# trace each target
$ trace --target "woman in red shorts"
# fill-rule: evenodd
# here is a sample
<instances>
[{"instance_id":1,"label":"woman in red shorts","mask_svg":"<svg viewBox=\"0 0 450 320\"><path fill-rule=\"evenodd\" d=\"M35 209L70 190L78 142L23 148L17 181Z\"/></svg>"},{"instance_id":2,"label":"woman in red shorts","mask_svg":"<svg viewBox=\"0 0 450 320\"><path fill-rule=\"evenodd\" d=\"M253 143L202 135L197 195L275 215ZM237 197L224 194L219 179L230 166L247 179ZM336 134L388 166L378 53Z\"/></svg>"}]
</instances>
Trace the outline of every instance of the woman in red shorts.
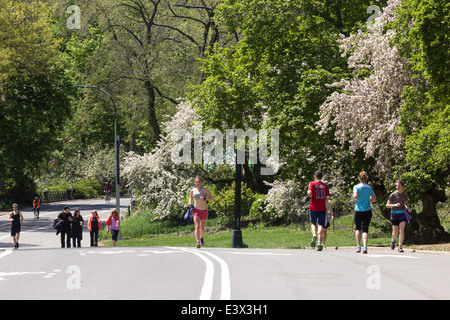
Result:
<instances>
[{"instance_id":1,"label":"woman in red shorts","mask_svg":"<svg viewBox=\"0 0 450 320\"><path fill-rule=\"evenodd\" d=\"M187 205L190 206L194 200L193 220L195 225L196 248L199 248L204 245L204 238L205 227L208 216L208 210L206 201L212 201L213 199L210 191L202 186L203 180L201 176L196 176L194 180L195 186L190 192L189 204Z\"/></svg>"}]
</instances>

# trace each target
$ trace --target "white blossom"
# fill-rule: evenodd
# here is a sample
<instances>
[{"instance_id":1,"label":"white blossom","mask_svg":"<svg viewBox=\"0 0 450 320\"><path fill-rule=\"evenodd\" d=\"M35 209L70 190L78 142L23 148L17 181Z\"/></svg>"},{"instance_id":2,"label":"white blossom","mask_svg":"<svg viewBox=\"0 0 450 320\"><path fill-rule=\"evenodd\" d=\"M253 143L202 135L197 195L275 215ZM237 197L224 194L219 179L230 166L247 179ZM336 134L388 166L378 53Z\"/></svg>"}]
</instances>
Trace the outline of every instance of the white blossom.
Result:
<instances>
[{"instance_id":1,"label":"white blossom","mask_svg":"<svg viewBox=\"0 0 450 320\"><path fill-rule=\"evenodd\" d=\"M266 205L264 211L268 213L275 212L277 217L281 217L285 216L291 218L306 215L309 207L309 203L306 191L293 180L284 181L276 180L272 183L264 182L272 187L268 192L267 197L265 201Z\"/></svg>"},{"instance_id":2,"label":"white blossom","mask_svg":"<svg viewBox=\"0 0 450 320\"><path fill-rule=\"evenodd\" d=\"M386 24L396 20L396 10L400 4L401 0L390 0L386 8L381 12L376 24L366 32L360 31L347 37L341 35L340 41L344 56L349 54L348 63L349 67L354 71L355 76L350 82L344 79L330 86L340 88L342 92L334 92L320 108L320 114L321 118L318 122L322 134L333 128L335 129L335 136L341 145L347 142L350 144L350 151L354 152L358 149L363 149L366 157L374 157L377 162L375 169L382 178L389 176L392 168L392 161L403 160L405 156L403 136L397 131L399 117L398 110L403 103L401 96L405 85L415 85L411 72L408 68L408 60L400 56L398 49L392 42L396 32L391 29L386 30ZM363 77L357 76L363 70L368 70L371 75Z\"/></svg>"},{"instance_id":3,"label":"white blossom","mask_svg":"<svg viewBox=\"0 0 450 320\"><path fill-rule=\"evenodd\" d=\"M174 213L177 214L177 210L183 210L186 206L185 200L190 188L193 184L193 180L190 172L184 165L175 165L171 159L171 153L174 146L174 142L170 140L171 133L179 129L185 129L192 132L192 124L196 117L195 111L188 102L182 102L178 107L178 111L169 122L164 123L166 135L162 137L156 148L151 152L141 156L134 153L129 153L125 160L125 164L123 167L123 174L132 186L140 203L153 209L153 212L157 217L162 218Z\"/></svg>"}]
</instances>

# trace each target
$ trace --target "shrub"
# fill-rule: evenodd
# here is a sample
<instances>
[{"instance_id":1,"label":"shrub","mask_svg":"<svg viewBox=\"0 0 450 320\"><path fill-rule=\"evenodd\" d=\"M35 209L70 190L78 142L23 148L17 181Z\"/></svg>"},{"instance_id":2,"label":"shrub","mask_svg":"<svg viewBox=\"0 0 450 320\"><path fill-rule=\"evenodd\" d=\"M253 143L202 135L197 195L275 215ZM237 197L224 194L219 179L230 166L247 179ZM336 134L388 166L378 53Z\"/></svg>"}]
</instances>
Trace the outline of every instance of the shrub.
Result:
<instances>
[{"instance_id":1,"label":"shrub","mask_svg":"<svg viewBox=\"0 0 450 320\"><path fill-rule=\"evenodd\" d=\"M42 185L38 190L38 194L42 195L44 189L48 189L50 191L64 191L71 187L71 183L66 180L53 180L55 181L50 181L47 183Z\"/></svg>"},{"instance_id":2,"label":"shrub","mask_svg":"<svg viewBox=\"0 0 450 320\"><path fill-rule=\"evenodd\" d=\"M11 211L11 209L12 205L15 201L11 199L0 199L0 210L3 211Z\"/></svg>"},{"instance_id":3,"label":"shrub","mask_svg":"<svg viewBox=\"0 0 450 320\"><path fill-rule=\"evenodd\" d=\"M72 186L74 190L74 198L77 199L82 199L97 198L101 196L102 190L102 186L95 180L94 179L86 180L83 179L78 181L74 183L73 184Z\"/></svg>"},{"instance_id":4,"label":"shrub","mask_svg":"<svg viewBox=\"0 0 450 320\"><path fill-rule=\"evenodd\" d=\"M281 181L277 180L272 183L267 183L272 187L267 194L265 212L270 215L275 214L276 218L284 219L288 223L304 220L308 213L309 207L309 198L306 194L305 190L293 180Z\"/></svg>"},{"instance_id":5,"label":"shrub","mask_svg":"<svg viewBox=\"0 0 450 320\"><path fill-rule=\"evenodd\" d=\"M255 219L260 221L258 222L265 224L273 222L274 219L276 215L271 212L267 212L265 211L266 205L265 200L266 202L267 196L258 194L255 198L256 198L254 202L252 203L249 214L251 219Z\"/></svg>"},{"instance_id":6,"label":"shrub","mask_svg":"<svg viewBox=\"0 0 450 320\"><path fill-rule=\"evenodd\" d=\"M235 200L235 184L234 182L230 185L225 187L215 196L213 201L210 204L210 208L216 211L217 215L221 222L226 224L232 222L234 218ZM251 189L247 188L246 184L242 182L241 191L241 218L249 215L252 204L256 200L256 196Z\"/></svg>"}]
</instances>

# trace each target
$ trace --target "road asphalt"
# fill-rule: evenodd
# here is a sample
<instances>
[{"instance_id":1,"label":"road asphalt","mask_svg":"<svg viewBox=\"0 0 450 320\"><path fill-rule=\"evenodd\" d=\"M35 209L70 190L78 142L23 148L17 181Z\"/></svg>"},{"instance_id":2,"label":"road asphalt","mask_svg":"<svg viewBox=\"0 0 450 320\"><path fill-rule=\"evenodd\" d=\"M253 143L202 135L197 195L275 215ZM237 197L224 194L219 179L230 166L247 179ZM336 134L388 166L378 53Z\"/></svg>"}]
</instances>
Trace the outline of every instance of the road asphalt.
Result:
<instances>
[{"instance_id":1,"label":"road asphalt","mask_svg":"<svg viewBox=\"0 0 450 320\"><path fill-rule=\"evenodd\" d=\"M24 222L20 239L20 250L14 250L9 232L10 225L5 216L0 216L0 299L54 299L58 300L89 299L152 300L213 301L252 301L253 307L214 310L215 314L229 312L263 312L258 301L277 300L352 300L356 299L373 300L381 299L396 300L418 299L423 300L450 299L450 256L443 254L425 254L417 252L406 252L401 254L396 251L374 250L365 255L355 253L351 250L340 250L328 249L323 251L288 249L256 249L156 247L104 247L60 248L60 240L50 224L66 204L72 208L79 207L86 222L92 209L98 210L104 222L115 204L114 199L108 207L102 200L84 200L50 205L42 208L40 220L34 220L32 213L24 211ZM184 304L174 311L180 314L212 313L213 309L195 309L198 305ZM88 244L86 231L83 243ZM125 208L128 200L122 200Z\"/></svg>"}]
</instances>

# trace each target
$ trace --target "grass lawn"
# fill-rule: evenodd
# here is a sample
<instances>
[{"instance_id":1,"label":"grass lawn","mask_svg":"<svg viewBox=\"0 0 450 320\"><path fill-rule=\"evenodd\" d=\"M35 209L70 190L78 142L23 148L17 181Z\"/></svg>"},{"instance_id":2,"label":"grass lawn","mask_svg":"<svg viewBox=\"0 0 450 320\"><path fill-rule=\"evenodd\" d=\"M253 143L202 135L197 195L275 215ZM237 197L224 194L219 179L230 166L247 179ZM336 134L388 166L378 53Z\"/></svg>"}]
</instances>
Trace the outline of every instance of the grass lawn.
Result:
<instances>
[{"instance_id":1,"label":"grass lawn","mask_svg":"<svg viewBox=\"0 0 450 320\"><path fill-rule=\"evenodd\" d=\"M242 235L244 246L248 248L254 248L271 249L276 248L297 249L310 247L312 235L307 223L307 229L303 231L300 225L278 226L280 227L250 228L242 229ZM195 241L193 231L182 235L171 234L171 235L148 236L125 239L118 241L118 246L125 246L129 247L136 246L162 246L185 247L194 247ZM329 228L326 246L329 247L356 246L354 235L354 230L348 226L350 217L341 217L339 223L335 223L335 229ZM231 248L232 234L232 230L223 231L205 234L205 243L206 247L226 248ZM372 235L369 229L369 246L388 246L390 242L390 235L381 233L374 228ZM105 246L111 246L111 240L102 241Z\"/></svg>"},{"instance_id":2,"label":"grass lawn","mask_svg":"<svg viewBox=\"0 0 450 320\"><path fill-rule=\"evenodd\" d=\"M123 239L118 242L118 246L129 247L137 246L142 247L150 246L161 247L169 246L176 247L195 247L194 223L186 223L177 219L170 221L154 221L152 215L145 211L135 213L130 217L124 219L121 226ZM279 248L292 249L309 248L312 237L308 221L303 227L299 224L284 226L276 226L264 227L257 225L242 229L242 235L244 246L248 248L274 249ZM329 228L326 244L327 248L344 247L356 247L354 232L353 214L347 214L336 219ZM205 246L212 248L231 248L233 230L225 230L218 218L208 220L206 229ZM390 243L392 230L390 222L374 213L369 231L369 247L388 247ZM404 245L405 248L441 251L450 251L450 243L433 245ZM448 206L438 210L443 226L448 233L450 229L450 218L446 218L448 214ZM101 230L99 237L101 245L108 246L112 245L110 234L106 234L105 230Z\"/></svg>"}]
</instances>

